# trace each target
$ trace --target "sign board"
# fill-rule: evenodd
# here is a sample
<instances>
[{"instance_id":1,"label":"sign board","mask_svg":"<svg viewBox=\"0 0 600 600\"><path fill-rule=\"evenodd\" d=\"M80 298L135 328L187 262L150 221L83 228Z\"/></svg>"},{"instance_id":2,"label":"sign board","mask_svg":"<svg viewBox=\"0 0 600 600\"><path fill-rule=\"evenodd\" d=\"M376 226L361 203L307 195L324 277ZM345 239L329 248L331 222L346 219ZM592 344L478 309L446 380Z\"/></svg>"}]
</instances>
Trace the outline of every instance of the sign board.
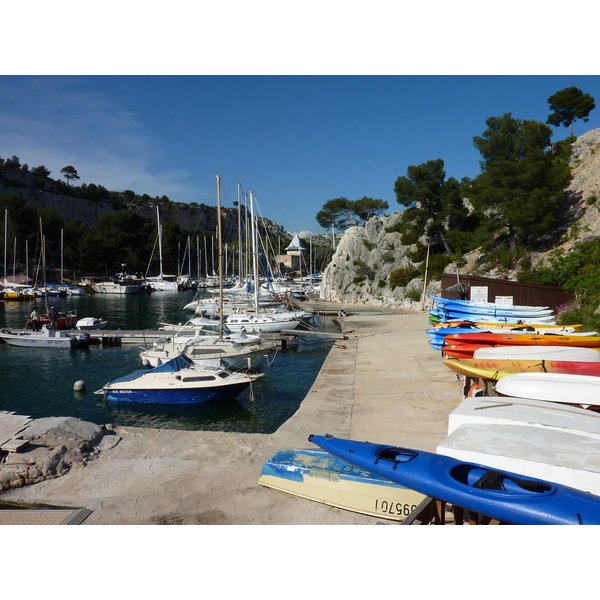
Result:
<instances>
[{"instance_id":1,"label":"sign board","mask_svg":"<svg viewBox=\"0 0 600 600\"><path fill-rule=\"evenodd\" d=\"M514 302L514 297L512 296L496 296L494 301L496 304L512 306Z\"/></svg>"},{"instance_id":2,"label":"sign board","mask_svg":"<svg viewBox=\"0 0 600 600\"><path fill-rule=\"evenodd\" d=\"M470 291L470 300L473 302L488 302L488 286L471 286Z\"/></svg>"}]
</instances>

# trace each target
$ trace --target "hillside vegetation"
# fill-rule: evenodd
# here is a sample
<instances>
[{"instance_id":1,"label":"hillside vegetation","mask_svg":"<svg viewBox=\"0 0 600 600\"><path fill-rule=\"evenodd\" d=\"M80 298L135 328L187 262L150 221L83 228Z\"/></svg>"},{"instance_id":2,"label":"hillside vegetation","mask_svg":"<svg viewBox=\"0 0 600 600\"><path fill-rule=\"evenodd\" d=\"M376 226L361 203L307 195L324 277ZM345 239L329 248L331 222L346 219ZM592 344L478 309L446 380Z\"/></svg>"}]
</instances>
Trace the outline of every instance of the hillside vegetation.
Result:
<instances>
[{"instance_id":1,"label":"hillside vegetation","mask_svg":"<svg viewBox=\"0 0 600 600\"><path fill-rule=\"evenodd\" d=\"M322 297L331 300L406 308L419 308L425 285L427 294L440 294L439 277L443 272L475 275L561 286L576 295L577 303L561 316L564 321L589 323L594 328L600 328L600 321L595 313L600 297L600 129L593 129L580 137L567 140L569 154L566 158L569 174L566 187L561 191L552 222L533 236L529 230L524 243L513 256L506 231L499 230L479 243L486 236L473 225L481 216L476 215L473 206L461 198L462 222L470 223L469 227L461 230L459 221L452 222L452 215L446 214L445 224L452 223L447 229L449 239L458 249L463 242L465 251L448 252L434 227L433 219L424 220L419 224L409 210L370 219L361 227L352 227L346 231L325 273L321 293Z\"/></svg>"},{"instance_id":2,"label":"hillside vegetation","mask_svg":"<svg viewBox=\"0 0 600 600\"><path fill-rule=\"evenodd\" d=\"M28 247L30 259L40 254L40 218L49 250L49 262L58 265L61 239L64 245L64 264L67 270L82 274L110 275L125 270L129 273L145 273L153 259L153 273L158 269L156 251L158 207L163 233L163 250L165 272L173 274L187 271L191 262L193 275L200 264L200 272L212 274L217 252L216 234L218 218L216 206L172 202L167 196L151 198L148 194L139 195L130 190L115 192L94 184L72 185L75 170L71 167L66 171L67 182L52 178L50 171L43 166L31 168L14 155L11 159L0 158L0 209L3 215L8 211L8 269L25 272ZM223 240L228 246L228 257L231 265L238 264L240 232L244 243L246 239L244 215L246 204L243 200L241 212L236 208L221 208ZM292 236L267 218L260 218L259 230L265 253L271 257L289 244ZM324 266L332 254L331 243L325 235L313 238L314 263ZM1 227L0 237L4 243L4 227Z\"/></svg>"}]
</instances>

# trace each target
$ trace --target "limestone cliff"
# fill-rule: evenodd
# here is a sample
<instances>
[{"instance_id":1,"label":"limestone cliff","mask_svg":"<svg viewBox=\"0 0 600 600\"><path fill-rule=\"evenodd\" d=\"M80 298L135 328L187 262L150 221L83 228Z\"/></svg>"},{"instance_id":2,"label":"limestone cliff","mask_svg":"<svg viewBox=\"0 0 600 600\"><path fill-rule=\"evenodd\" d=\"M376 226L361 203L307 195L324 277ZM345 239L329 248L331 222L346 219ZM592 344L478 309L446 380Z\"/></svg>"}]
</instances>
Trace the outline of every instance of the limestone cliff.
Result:
<instances>
[{"instance_id":1,"label":"limestone cliff","mask_svg":"<svg viewBox=\"0 0 600 600\"><path fill-rule=\"evenodd\" d=\"M412 279L407 286L392 289L390 285L390 274L397 269L404 269L417 266L408 258L407 253L411 248L401 244L399 233L386 231L395 225L401 216L401 211L381 218L375 217L368 220L364 227L352 227L346 231L340 240L331 262L324 271L320 291L320 298L327 300L356 304L365 304L398 308L413 308L420 305L417 299L421 297L424 281L420 278ZM427 293L438 293L439 283L431 281L427 287Z\"/></svg>"},{"instance_id":2,"label":"limestone cliff","mask_svg":"<svg viewBox=\"0 0 600 600\"><path fill-rule=\"evenodd\" d=\"M148 217L156 223L156 204L151 201L144 203L133 203L129 202L113 203L101 200L90 200L84 197L78 188L70 189L64 183L47 178L36 177L32 172L19 168L7 168L0 166L0 194L14 194L25 198L32 207L39 211L46 209L54 211L64 220L76 220L88 226L94 226L102 215L112 214L118 210L130 210ZM207 231L215 234L217 227L217 208L203 205L195 206L171 202L160 202L160 222L174 221L184 228L200 233ZM237 239L238 223L238 208L222 208L223 239L227 242ZM291 239L292 236L281 230L279 226L263 218L261 225L269 234Z\"/></svg>"}]
</instances>

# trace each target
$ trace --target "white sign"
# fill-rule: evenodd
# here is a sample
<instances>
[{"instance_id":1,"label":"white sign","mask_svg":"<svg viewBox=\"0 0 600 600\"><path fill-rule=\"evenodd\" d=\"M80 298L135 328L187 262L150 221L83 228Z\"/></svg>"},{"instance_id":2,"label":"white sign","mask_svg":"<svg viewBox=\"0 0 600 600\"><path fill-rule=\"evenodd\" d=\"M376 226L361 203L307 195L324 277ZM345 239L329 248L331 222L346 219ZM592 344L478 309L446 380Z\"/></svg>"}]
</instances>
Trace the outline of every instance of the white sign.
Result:
<instances>
[{"instance_id":1,"label":"white sign","mask_svg":"<svg viewBox=\"0 0 600 600\"><path fill-rule=\"evenodd\" d=\"M512 296L496 296L494 302L497 304L503 305L512 306L514 302L514 297Z\"/></svg>"},{"instance_id":2,"label":"white sign","mask_svg":"<svg viewBox=\"0 0 600 600\"><path fill-rule=\"evenodd\" d=\"M470 300L473 302L488 302L488 286L472 286L470 289Z\"/></svg>"}]
</instances>

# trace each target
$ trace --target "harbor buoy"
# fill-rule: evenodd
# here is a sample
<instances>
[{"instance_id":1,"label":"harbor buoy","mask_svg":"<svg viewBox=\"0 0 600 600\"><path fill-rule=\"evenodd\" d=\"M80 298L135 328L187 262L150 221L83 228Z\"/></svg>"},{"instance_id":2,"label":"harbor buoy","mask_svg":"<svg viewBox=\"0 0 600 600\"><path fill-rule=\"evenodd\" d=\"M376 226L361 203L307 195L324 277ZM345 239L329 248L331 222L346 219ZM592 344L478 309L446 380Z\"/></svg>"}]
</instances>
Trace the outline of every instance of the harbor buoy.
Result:
<instances>
[{"instance_id":1,"label":"harbor buoy","mask_svg":"<svg viewBox=\"0 0 600 600\"><path fill-rule=\"evenodd\" d=\"M86 385L84 381L83 380L79 380L75 382L74 387L73 389L76 391L81 391L86 389Z\"/></svg>"}]
</instances>

